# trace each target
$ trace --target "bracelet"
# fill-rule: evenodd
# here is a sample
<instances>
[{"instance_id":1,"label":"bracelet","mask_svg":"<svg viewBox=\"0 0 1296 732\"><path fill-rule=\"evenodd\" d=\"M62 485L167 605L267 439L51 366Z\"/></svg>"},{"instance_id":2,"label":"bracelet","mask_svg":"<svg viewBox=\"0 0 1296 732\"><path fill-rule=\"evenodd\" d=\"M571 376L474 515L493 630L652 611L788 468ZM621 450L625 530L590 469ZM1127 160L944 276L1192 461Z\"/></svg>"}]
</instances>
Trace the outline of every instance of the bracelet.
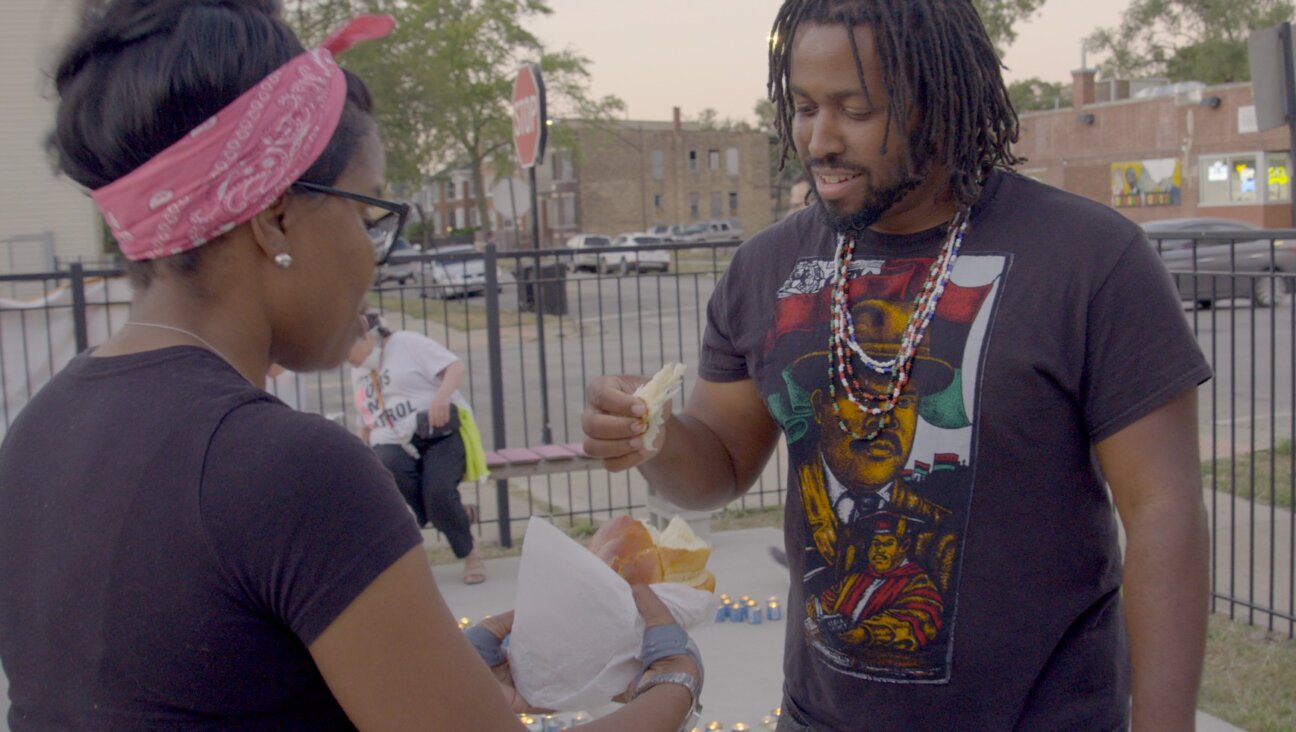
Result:
<instances>
[{"instance_id":1,"label":"bracelet","mask_svg":"<svg viewBox=\"0 0 1296 732\"><path fill-rule=\"evenodd\" d=\"M679 729L683 732L690 729L692 724L699 718L702 707L699 702L700 687L698 679L686 672L670 672L645 677L641 677L634 690L632 699L637 697L646 690L658 685L668 683L681 685L689 691L691 702L690 708Z\"/></svg>"},{"instance_id":2,"label":"bracelet","mask_svg":"<svg viewBox=\"0 0 1296 732\"><path fill-rule=\"evenodd\" d=\"M693 729L691 725L699 718L701 709L700 696L705 671L697 646L683 629L676 623L645 628L642 644L640 677L636 680L632 698L649 688L664 683L680 684L689 690L692 702L689 713L680 727L681 732ZM676 655L686 655L693 659L701 676L695 677L687 672L672 672L647 675L649 666L656 661Z\"/></svg>"}]
</instances>

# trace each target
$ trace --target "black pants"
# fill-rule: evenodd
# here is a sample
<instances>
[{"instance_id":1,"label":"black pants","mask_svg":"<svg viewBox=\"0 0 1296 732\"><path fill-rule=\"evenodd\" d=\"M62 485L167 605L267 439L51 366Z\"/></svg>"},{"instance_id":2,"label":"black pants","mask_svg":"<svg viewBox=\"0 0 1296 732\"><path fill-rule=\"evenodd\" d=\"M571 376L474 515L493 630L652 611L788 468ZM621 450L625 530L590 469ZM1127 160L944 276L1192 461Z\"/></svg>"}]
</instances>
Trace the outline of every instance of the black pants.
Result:
<instances>
[{"instance_id":1,"label":"black pants","mask_svg":"<svg viewBox=\"0 0 1296 732\"><path fill-rule=\"evenodd\" d=\"M445 535L456 557L463 558L471 552L474 545L469 519L463 505L458 487L466 468L466 455L463 441L459 434L455 433L431 442L415 438L413 444L420 453L420 459L413 458L399 445L378 445L373 448L383 464L391 472L402 495L414 513L420 527L425 527L429 520L436 529Z\"/></svg>"}]
</instances>

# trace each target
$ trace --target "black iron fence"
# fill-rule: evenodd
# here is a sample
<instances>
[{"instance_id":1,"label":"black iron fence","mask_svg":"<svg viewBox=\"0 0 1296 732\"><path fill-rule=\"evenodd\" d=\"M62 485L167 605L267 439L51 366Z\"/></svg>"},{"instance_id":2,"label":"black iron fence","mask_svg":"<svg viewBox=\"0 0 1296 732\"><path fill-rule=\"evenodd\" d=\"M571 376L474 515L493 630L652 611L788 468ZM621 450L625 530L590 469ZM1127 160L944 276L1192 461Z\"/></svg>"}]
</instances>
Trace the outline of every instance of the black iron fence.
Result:
<instances>
[{"instance_id":1,"label":"black iron fence","mask_svg":"<svg viewBox=\"0 0 1296 732\"><path fill-rule=\"evenodd\" d=\"M418 331L441 342L459 355L469 371L462 391L472 403L488 449L580 442L584 386L598 374L651 374L668 361L696 365L710 296L738 242L576 250L509 251L460 249L404 255L383 270L370 298L394 328ZM1296 376L1296 231L1166 232L1151 234L1179 288L1187 317L1217 375L1200 393L1202 473L1212 530L1212 587L1216 609L1292 636L1296 631L1296 533L1292 520ZM50 376L82 349L101 341L125 322L130 293L117 269L71 266L58 272L0 277L0 332L1 430ZM638 474L586 470L472 486L464 497L480 507L479 535L507 545L533 514L570 526L646 507L648 488ZM358 422L347 367L320 374L282 374L268 380L267 388L291 405L353 426ZM781 447L755 487L734 506L745 509L782 506L786 456ZM685 378L685 397L695 381L691 373Z\"/></svg>"},{"instance_id":2,"label":"black iron fence","mask_svg":"<svg viewBox=\"0 0 1296 732\"><path fill-rule=\"evenodd\" d=\"M1212 537L1211 578L1214 610L1293 636L1296 630L1296 535L1292 519L1293 485L1296 481L1292 439L1296 432L1296 297L1296 230L1231 230L1149 231L1149 235L1174 278L1194 332L1214 370L1214 378L1199 391L1199 433L1202 456L1202 473Z\"/></svg>"}]
</instances>

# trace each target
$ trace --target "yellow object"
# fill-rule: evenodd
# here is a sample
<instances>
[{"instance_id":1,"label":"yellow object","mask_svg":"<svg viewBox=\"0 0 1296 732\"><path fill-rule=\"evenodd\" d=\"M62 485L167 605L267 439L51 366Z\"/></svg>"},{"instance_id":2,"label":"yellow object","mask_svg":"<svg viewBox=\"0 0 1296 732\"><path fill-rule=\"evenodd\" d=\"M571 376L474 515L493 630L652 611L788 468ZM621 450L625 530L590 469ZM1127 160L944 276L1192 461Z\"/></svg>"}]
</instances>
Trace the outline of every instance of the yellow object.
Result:
<instances>
[{"instance_id":1,"label":"yellow object","mask_svg":"<svg viewBox=\"0 0 1296 732\"><path fill-rule=\"evenodd\" d=\"M459 407L460 423L459 433L465 447L465 469L464 480L472 482L484 482L489 476L485 453L480 433L474 419L472 410Z\"/></svg>"}]
</instances>

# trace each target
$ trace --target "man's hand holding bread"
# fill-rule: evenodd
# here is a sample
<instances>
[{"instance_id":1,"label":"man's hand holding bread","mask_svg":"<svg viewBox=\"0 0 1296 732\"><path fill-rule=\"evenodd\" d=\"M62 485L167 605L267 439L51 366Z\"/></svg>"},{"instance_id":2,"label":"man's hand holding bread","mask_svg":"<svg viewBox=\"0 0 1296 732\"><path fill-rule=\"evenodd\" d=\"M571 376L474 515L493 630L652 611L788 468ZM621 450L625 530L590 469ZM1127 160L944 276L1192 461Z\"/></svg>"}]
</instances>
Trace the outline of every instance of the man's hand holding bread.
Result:
<instances>
[{"instance_id":1,"label":"man's hand holding bread","mask_svg":"<svg viewBox=\"0 0 1296 732\"><path fill-rule=\"evenodd\" d=\"M665 438L665 426L670 417L674 396L680 391L684 369L683 364L668 364L652 377L624 375L598 377L587 388L583 427L587 437L583 447L589 455L603 459L604 468L614 472L628 469L648 460L660 450Z\"/></svg>"}]
</instances>

